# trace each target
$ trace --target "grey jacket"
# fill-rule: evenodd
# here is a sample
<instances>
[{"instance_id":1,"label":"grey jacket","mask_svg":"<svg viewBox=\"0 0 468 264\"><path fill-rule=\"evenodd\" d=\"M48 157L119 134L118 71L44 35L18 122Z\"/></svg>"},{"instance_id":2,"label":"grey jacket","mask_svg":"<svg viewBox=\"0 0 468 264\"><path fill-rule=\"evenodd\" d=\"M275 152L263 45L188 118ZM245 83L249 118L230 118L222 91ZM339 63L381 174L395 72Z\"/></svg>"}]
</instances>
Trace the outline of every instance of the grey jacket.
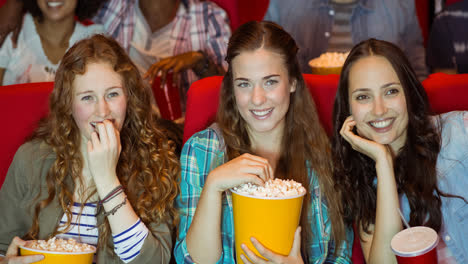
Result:
<instances>
[{"instance_id":1,"label":"grey jacket","mask_svg":"<svg viewBox=\"0 0 468 264\"><path fill-rule=\"evenodd\" d=\"M21 146L17 152L7 174L5 181L0 191L0 254L5 255L7 249L14 236L22 237L27 233L32 224L33 208L32 204L35 204L36 198L40 191L40 200L47 198L47 188L45 179L48 171L56 157L50 146L43 142L37 141L32 141ZM140 253L131 263L169 263L171 256L172 239L170 229L167 223L158 224L154 223L147 227L151 230L154 229L153 235L148 235L145 241ZM53 232L64 213L56 198L46 208L42 209L39 218L39 239L47 239ZM97 250L97 263L123 263L117 255L111 250L107 248L102 248ZM97 217L97 221L98 225L103 222L104 218L102 211ZM69 185L73 186L72 180L68 176ZM108 242L113 247L112 237Z\"/></svg>"}]
</instances>

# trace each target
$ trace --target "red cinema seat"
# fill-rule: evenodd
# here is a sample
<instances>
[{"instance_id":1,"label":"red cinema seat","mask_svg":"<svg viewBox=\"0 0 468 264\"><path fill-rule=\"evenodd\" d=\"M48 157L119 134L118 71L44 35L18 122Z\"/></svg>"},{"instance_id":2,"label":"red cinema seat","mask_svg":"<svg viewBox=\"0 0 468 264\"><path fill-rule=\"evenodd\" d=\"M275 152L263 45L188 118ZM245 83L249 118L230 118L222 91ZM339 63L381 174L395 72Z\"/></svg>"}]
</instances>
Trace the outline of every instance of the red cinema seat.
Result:
<instances>
[{"instance_id":1,"label":"red cinema seat","mask_svg":"<svg viewBox=\"0 0 468 264\"><path fill-rule=\"evenodd\" d=\"M422 82L427 94L433 111L438 114L458 110L468 110L468 74L453 74L435 73L430 75L427 79Z\"/></svg>"},{"instance_id":2,"label":"red cinema seat","mask_svg":"<svg viewBox=\"0 0 468 264\"><path fill-rule=\"evenodd\" d=\"M269 4L269 0L257 0L253 1L249 0L211 0L226 11L230 20L230 26L233 31L243 24L247 22L252 20L259 21L263 20L263 18L267 10Z\"/></svg>"},{"instance_id":3,"label":"red cinema seat","mask_svg":"<svg viewBox=\"0 0 468 264\"><path fill-rule=\"evenodd\" d=\"M253 20L256 21L262 21L267 11L269 4L269 0L257 0L253 1L249 0L237 0L238 4L239 16L239 21L240 25Z\"/></svg>"},{"instance_id":4,"label":"red cinema seat","mask_svg":"<svg viewBox=\"0 0 468 264\"><path fill-rule=\"evenodd\" d=\"M0 86L0 112L3 129L0 130L0 186L2 185L11 162L18 148L33 131L36 127L39 120L47 115L48 111L48 103L49 95L53 88L53 82L45 82L41 83L30 83L4 86Z\"/></svg>"},{"instance_id":5,"label":"red cinema seat","mask_svg":"<svg viewBox=\"0 0 468 264\"><path fill-rule=\"evenodd\" d=\"M212 2L216 3L218 6L225 10L228 16L229 17L231 30L232 30L236 29L239 25L239 13L237 1L229 0L212 0Z\"/></svg>"},{"instance_id":6,"label":"red cinema seat","mask_svg":"<svg viewBox=\"0 0 468 264\"><path fill-rule=\"evenodd\" d=\"M184 143L195 133L204 129L214 122L219 101L220 86L223 78L222 76L214 76L201 79L193 83L187 92L186 111L184 127L183 141Z\"/></svg>"}]
</instances>

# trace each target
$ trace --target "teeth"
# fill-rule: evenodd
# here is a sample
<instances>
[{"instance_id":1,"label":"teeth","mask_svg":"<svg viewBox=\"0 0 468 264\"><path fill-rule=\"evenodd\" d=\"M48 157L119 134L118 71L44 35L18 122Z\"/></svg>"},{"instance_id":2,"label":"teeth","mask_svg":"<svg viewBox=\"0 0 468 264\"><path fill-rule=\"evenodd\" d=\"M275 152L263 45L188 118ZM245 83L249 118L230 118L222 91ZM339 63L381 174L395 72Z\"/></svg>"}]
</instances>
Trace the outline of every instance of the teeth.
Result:
<instances>
[{"instance_id":1,"label":"teeth","mask_svg":"<svg viewBox=\"0 0 468 264\"><path fill-rule=\"evenodd\" d=\"M49 2L46 4L50 7L57 7L63 5L63 3L61 2Z\"/></svg>"},{"instance_id":2,"label":"teeth","mask_svg":"<svg viewBox=\"0 0 468 264\"><path fill-rule=\"evenodd\" d=\"M387 119L387 120L375 122L371 122L370 124L374 127L378 128L382 128L386 127L391 124L392 120L393 119Z\"/></svg>"},{"instance_id":3,"label":"teeth","mask_svg":"<svg viewBox=\"0 0 468 264\"><path fill-rule=\"evenodd\" d=\"M252 110L253 113L258 116L263 116L268 114L274 109L269 109L267 110L260 111L254 110Z\"/></svg>"}]
</instances>

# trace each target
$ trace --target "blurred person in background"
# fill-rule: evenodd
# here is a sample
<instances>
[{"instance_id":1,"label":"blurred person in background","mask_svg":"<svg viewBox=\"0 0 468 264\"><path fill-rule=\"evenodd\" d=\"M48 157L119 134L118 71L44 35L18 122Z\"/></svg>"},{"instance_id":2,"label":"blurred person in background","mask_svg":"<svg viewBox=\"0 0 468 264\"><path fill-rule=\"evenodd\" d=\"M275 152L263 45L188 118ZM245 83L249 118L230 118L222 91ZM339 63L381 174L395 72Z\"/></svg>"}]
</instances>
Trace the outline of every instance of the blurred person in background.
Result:
<instances>
[{"instance_id":1,"label":"blurred person in background","mask_svg":"<svg viewBox=\"0 0 468 264\"><path fill-rule=\"evenodd\" d=\"M106 32L120 43L128 53L142 74L151 82L156 75L161 75L163 85L166 73L170 72L174 73L175 83L179 90L181 107L185 109L185 95L192 82L204 77L215 75L223 75L227 66L224 61L228 39L231 33L226 12L210 1L186 0L108 0L93 19L94 22L102 24ZM0 43L4 34L21 25L21 0L7 0L6 4L0 8L0 14L9 14L0 18Z\"/></svg>"},{"instance_id":2,"label":"blurred person in background","mask_svg":"<svg viewBox=\"0 0 468 264\"><path fill-rule=\"evenodd\" d=\"M103 1L87 0L73 0L57 1L35 0L23 0L25 12L22 28L18 35L17 48L14 48L12 42L13 32L9 35L6 42L0 49L0 85L6 85L24 83L53 81L57 68L62 57L70 46L78 41L97 33L102 33L105 29L100 25L84 25L79 22L92 17L97 11ZM76 21L75 16L80 20Z\"/></svg>"},{"instance_id":3,"label":"blurred person in background","mask_svg":"<svg viewBox=\"0 0 468 264\"><path fill-rule=\"evenodd\" d=\"M432 72L441 72L453 74L462 73L468 73L468 0L463 0L447 6L442 12L437 15L432 25L427 46L427 63Z\"/></svg>"},{"instance_id":4,"label":"blurred person in background","mask_svg":"<svg viewBox=\"0 0 468 264\"><path fill-rule=\"evenodd\" d=\"M375 38L392 42L400 47L408 57L412 64L419 79L422 80L426 78L428 73L425 61L425 52L422 35L416 13L414 0L292 0L288 1L278 0L271 0L264 20L273 21L285 28L296 40L300 49L298 54L302 72L311 73L308 62L326 52L347 52L356 44L369 38Z\"/></svg>"}]
</instances>

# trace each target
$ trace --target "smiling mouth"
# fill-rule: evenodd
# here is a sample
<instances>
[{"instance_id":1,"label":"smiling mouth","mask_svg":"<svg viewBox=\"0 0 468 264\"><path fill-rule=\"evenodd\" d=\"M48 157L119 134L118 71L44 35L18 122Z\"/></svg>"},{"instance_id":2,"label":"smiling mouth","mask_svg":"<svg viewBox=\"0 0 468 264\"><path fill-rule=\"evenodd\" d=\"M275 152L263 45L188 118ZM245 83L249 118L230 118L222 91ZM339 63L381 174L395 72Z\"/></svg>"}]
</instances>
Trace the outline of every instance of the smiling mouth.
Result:
<instances>
[{"instance_id":1,"label":"smiling mouth","mask_svg":"<svg viewBox=\"0 0 468 264\"><path fill-rule=\"evenodd\" d=\"M260 110L250 110L251 113L255 116L259 118L262 118L267 116L272 112L274 108L268 108L270 109Z\"/></svg>"},{"instance_id":2,"label":"smiling mouth","mask_svg":"<svg viewBox=\"0 0 468 264\"><path fill-rule=\"evenodd\" d=\"M65 3L62 2L47 2L47 6L50 7L54 7L52 8L61 6Z\"/></svg>"},{"instance_id":3,"label":"smiling mouth","mask_svg":"<svg viewBox=\"0 0 468 264\"><path fill-rule=\"evenodd\" d=\"M393 123L395 120L395 118L387 118L383 120L373 121L368 122L369 126L373 128L375 131L380 132L387 132L392 127Z\"/></svg>"}]
</instances>

